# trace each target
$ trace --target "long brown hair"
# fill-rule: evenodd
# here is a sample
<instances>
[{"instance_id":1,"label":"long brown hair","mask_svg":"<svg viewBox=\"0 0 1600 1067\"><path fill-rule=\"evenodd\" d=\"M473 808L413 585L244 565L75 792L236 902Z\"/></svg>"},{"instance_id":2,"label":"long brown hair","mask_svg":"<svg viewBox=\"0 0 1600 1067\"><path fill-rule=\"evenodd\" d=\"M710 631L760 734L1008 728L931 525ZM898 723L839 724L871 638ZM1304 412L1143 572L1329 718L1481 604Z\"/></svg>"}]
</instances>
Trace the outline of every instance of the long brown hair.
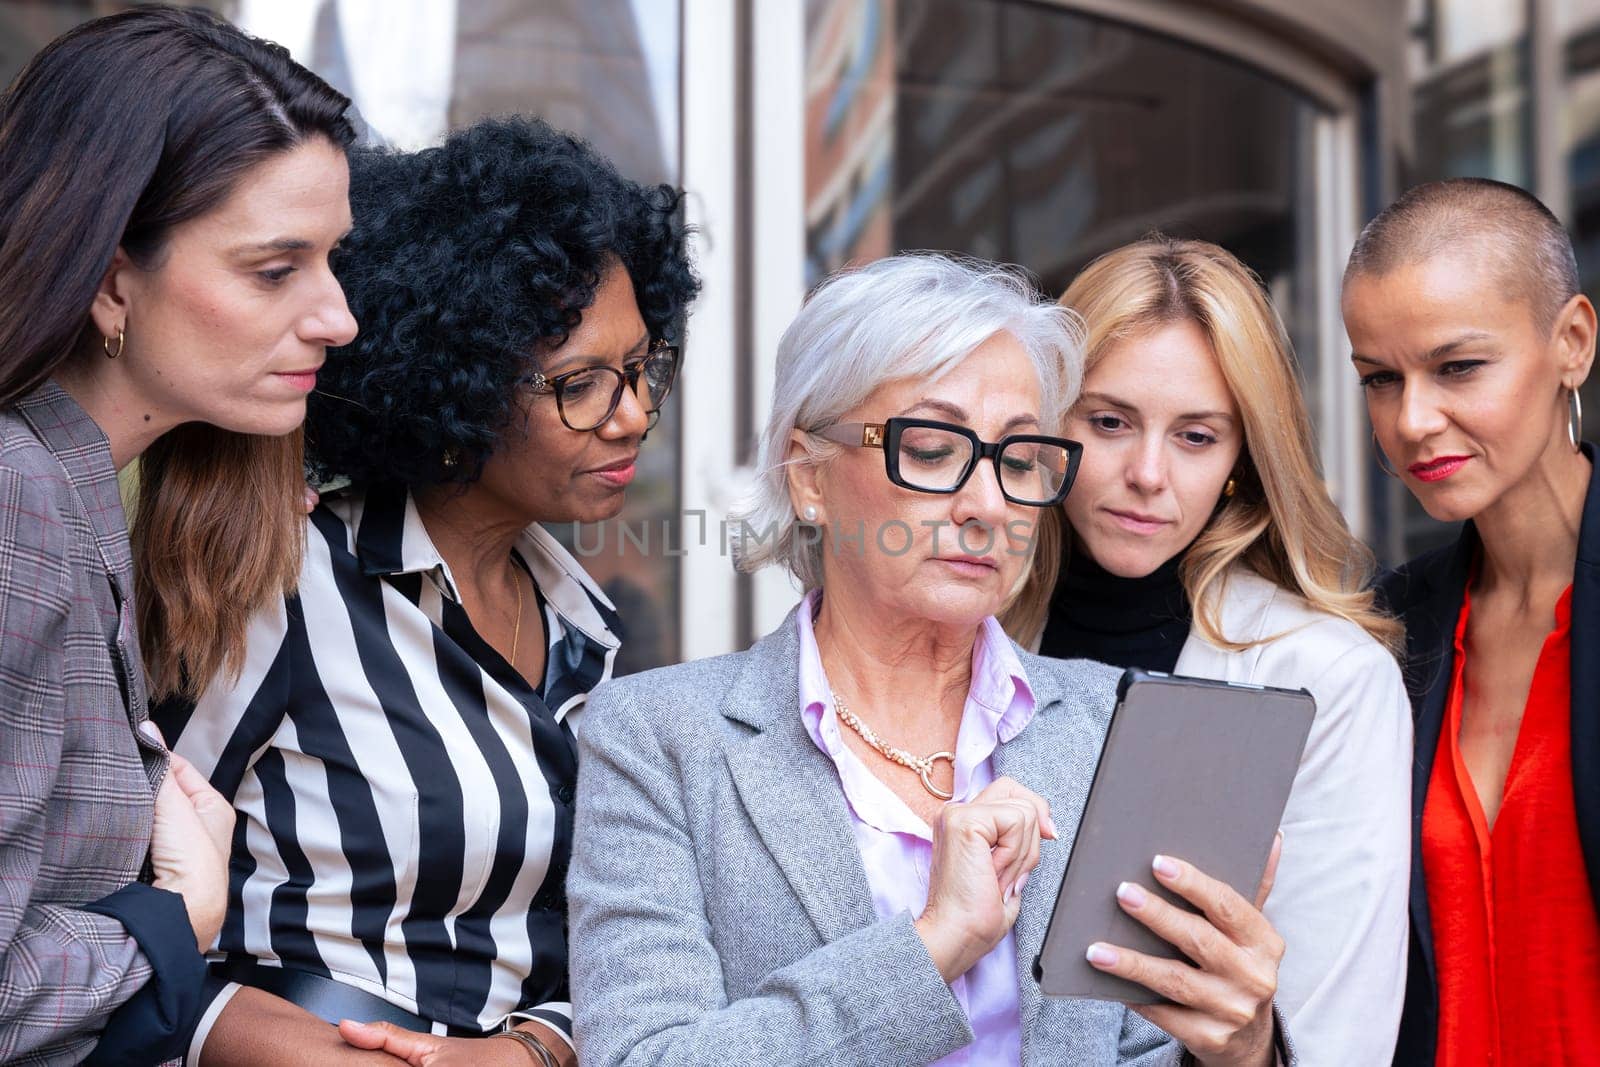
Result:
<instances>
[{"instance_id":1,"label":"long brown hair","mask_svg":"<svg viewBox=\"0 0 1600 1067\"><path fill-rule=\"evenodd\" d=\"M301 564L304 531L302 437L299 431L279 437L240 434L193 422L163 435L140 457L136 506L131 531L135 565L136 603L150 693L194 697L215 675L236 673L242 665L249 616L265 602L293 590Z\"/></svg>"},{"instance_id":2,"label":"long brown hair","mask_svg":"<svg viewBox=\"0 0 1600 1067\"><path fill-rule=\"evenodd\" d=\"M88 309L118 247L142 270L160 266L172 228L217 208L252 167L315 136L345 148L354 140L345 98L291 59L283 47L250 37L208 11L150 5L87 22L54 41L31 60L0 99L0 300L0 406L10 405L43 384L69 359L99 345ZM142 457L133 535L140 632L152 694L195 693L218 669L240 667L251 611L291 586L298 571L302 489L298 441L237 435L212 427L188 426L166 435Z\"/></svg>"},{"instance_id":3,"label":"long brown hair","mask_svg":"<svg viewBox=\"0 0 1600 1067\"><path fill-rule=\"evenodd\" d=\"M1236 642L1223 632L1213 592L1236 563L1306 600L1312 608L1353 622L1393 652L1401 641L1401 624L1376 608L1368 583L1375 565L1370 550L1350 533L1321 479L1308 416L1286 331L1254 273L1229 252L1212 243L1156 237L1125 246L1096 260L1075 278L1060 301L1082 314L1087 324L1086 373L1117 343L1174 321L1192 321L1204 334L1241 413L1245 440L1235 475L1236 487L1186 553L1180 570L1199 635L1218 647L1236 652L1259 642ZM1042 632L1070 528L1060 507L1041 517L1040 545L1027 579L1002 618L1010 632L1026 643Z\"/></svg>"}]
</instances>

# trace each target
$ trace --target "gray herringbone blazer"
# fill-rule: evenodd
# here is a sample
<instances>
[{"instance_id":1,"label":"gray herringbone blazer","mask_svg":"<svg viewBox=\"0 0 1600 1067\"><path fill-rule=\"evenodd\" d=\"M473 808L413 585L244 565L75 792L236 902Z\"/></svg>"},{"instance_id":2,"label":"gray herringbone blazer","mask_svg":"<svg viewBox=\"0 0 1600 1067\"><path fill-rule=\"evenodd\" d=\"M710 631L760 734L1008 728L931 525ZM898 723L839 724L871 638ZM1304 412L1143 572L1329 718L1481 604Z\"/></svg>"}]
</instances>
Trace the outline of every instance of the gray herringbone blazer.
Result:
<instances>
[{"instance_id":1,"label":"gray herringbone blazer","mask_svg":"<svg viewBox=\"0 0 1600 1067\"><path fill-rule=\"evenodd\" d=\"M923 1064L970 1043L970 1025L915 932L911 914L878 920L835 769L806 733L798 707L798 638L792 617L748 651L617 679L593 691L581 735L574 859L569 879L572 994L580 1060L588 1067L628 1064ZM995 753L997 773L1013 777L1049 800L1062 840L1046 843L1015 928L1025 1065L1176 1064L1182 1051L1172 1039L1117 1003L1044 998L1028 970L1039 948L1098 755L1120 672L1097 663L1045 659L1021 654L1039 709L1031 725Z\"/></svg>"}]
</instances>

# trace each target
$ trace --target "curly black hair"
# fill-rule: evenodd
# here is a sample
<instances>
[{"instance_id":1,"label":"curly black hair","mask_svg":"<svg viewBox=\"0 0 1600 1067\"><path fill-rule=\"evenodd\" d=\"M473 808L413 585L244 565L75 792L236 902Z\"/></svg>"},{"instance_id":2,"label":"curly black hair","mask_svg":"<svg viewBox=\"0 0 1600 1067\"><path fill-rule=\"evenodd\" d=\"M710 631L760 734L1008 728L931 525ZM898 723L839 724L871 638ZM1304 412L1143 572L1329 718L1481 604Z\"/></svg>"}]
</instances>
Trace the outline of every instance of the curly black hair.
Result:
<instances>
[{"instance_id":1,"label":"curly black hair","mask_svg":"<svg viewBox=\"0 0 1600 1067\"><path fill-rule=\"evenodd\" d=\"M363 486L378 483L418 486L475 480L513 415L518 385L544 351L561 344L593 301L606 267L619 260L631 278L642 318L653 338L675 339L699 284L690 263L678 189L630 182L589 145L534 118L492 119L455 132L441 146L413 153L358 148L351 158L351 206L355 224L334 265L361 332L351 345L331 351L309 405L305 436L313 468Z\"/></svg>"}]
</instances>

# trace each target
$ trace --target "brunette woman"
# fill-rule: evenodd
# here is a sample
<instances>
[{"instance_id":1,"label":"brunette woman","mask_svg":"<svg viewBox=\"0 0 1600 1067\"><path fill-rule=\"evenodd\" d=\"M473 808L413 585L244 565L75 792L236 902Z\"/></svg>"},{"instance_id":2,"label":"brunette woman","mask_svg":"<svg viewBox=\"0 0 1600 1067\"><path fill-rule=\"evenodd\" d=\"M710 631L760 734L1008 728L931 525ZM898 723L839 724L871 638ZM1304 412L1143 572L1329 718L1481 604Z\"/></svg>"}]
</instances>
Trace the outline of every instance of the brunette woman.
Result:
<instances>
[{"instance_id":1,"label":"brunette woman","mask_svg":"<svg viewBox=\"0 0 1600 1067\"><path fill-rule=\"evenodd\" d=\"M348 226L345 99L289 59L284 49L249 38L206 12L144 7L82 25L36 55L0 100L0 408L0 1060L9 1063L156 1062L180 1052L199 1012L203 957L224 916L226 852L234 818L224 801L148 727L146 694L175 684L183 666L237 667L246 607L282 587L300 496L295 448L280 438L298 427L325 348L349 342L356 328L326 259ZM116 476L141 455L150 530L131 551ZM168 619L183 617L184 626L216 635L192 665L167 659ZM183 576L220 573L223 559L238 579L222 589L190 587ZM140 647L154 648L158 672L147 689Z\"/></svg>"},{"instance_id":2,"label":"brunette woman","mask_svg":"<svg viewBox=\"0 0 1600 1067\"><path fill-rule=\"evenodd\" d=\"M1382 461L1436 520L1466 523L1454 545L1419 558L1386 579L1382 589L1407 626L1406 675L1416 716L1410 968L1396 1064L1591 1063L1600 1052L1600 669L1593 653L1600 639L1600 498L1592 445L1583 443L1580 389L1595 357L1596 313L1580 290L1572 246L1559 221L1533 197L1512 185L1461 178L1413 188L1371 222L1356 243L1345 277L1343 313Z\"/></svg>"}]
</instances>

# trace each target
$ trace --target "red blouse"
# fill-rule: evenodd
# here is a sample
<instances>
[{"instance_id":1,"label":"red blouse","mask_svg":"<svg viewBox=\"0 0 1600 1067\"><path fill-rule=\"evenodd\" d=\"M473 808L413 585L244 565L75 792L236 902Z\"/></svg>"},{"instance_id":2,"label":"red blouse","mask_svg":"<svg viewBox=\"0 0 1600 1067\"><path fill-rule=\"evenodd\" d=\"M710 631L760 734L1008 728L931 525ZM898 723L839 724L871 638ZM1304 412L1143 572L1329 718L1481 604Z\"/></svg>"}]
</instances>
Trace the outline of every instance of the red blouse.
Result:
<instances>
[{"instance_id":1,"label":"red blouse","mask_svg":"<svg viewBox=\"0 0 1600 1067\"><path fill-rule=\"evenodd\" d=\"M1424 808L1422 849L1438 976L1439 1022L1436 1064L1442 1067L1595 1062L1600 1053L1600 931L1578 835L1571 770L1570 713L1570 639L1571 587L1557 603L1555 629L1547 636L1538 660L1494 827L1490 830L1458 745L1464 692L1465 639L1471 596L1464 598L1455 640L1454 676Z\"/></svg>"}]
</instances>

